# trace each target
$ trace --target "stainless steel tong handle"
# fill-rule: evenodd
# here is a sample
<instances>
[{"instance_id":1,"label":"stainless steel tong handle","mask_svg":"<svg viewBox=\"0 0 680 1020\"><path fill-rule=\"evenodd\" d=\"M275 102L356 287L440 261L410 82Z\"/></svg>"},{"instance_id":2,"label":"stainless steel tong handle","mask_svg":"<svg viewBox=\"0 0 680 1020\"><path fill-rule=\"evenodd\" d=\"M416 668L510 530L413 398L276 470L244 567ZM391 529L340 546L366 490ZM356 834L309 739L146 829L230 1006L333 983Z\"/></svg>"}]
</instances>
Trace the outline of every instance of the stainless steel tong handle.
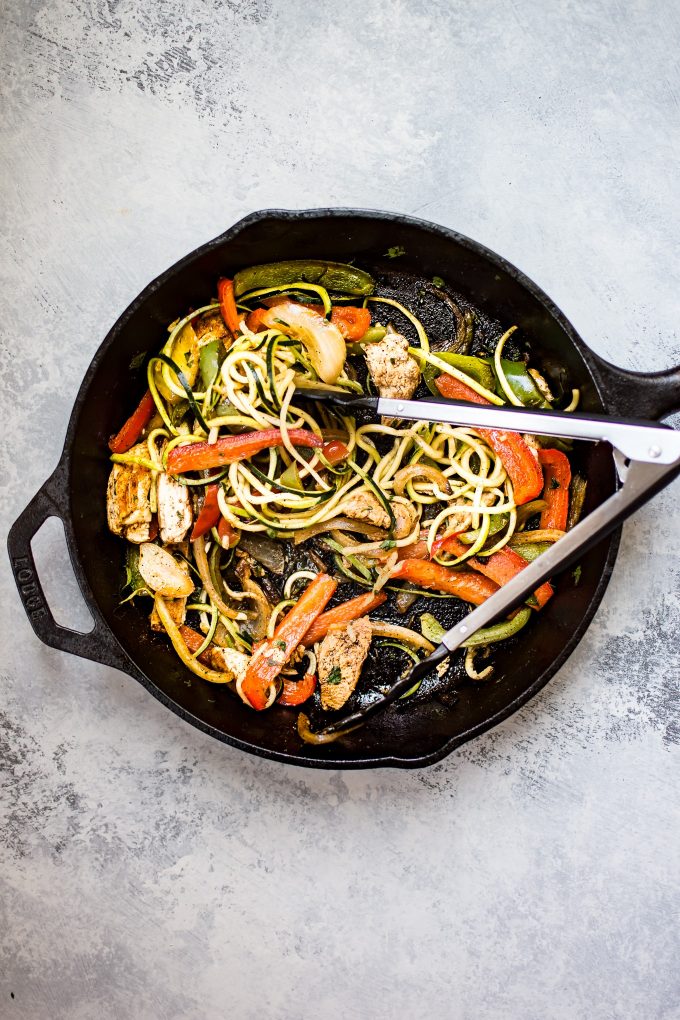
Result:
<instances>
[{"instance_id":1,"label":"stainless steel tong handle","mask_svg":"<svg viewBox=\"0 0 680 1020\"><path fill-rule=\"evenodd\" d=\"M400 680L379 700L325 728L319 736L332 740L355 729L410 689L415 680L422 677L481 628L492 623L527 597L546 580L578 559L589 548L611 531L680 473L680 433L662 425L616 421L601 416L567 415L437 401L402 401L379 398L377 412L393 417L444 422L462 426L494 428L552 436L609 442L621 456L616 460L623 486L494 594L445 634L439 646Z\"/></svg>"},{"instance_id":2,"label":"stainless steel tong handle","mask_svg":"<svg viewBox=\"0 0 680 1020\"><path fill-rule=\"evenodd\" d=\"M490 428L564 438L598 441L607 441L629 459L667 464L672 463L679 455L680 435L664 425L650 422L618 421L602 415L587 415L576 413L553 413L542 411L433 400L411 401L379 398L377 402L378 413L392 417L440 422L458 426Z\"/></svg>"}]
</instances>

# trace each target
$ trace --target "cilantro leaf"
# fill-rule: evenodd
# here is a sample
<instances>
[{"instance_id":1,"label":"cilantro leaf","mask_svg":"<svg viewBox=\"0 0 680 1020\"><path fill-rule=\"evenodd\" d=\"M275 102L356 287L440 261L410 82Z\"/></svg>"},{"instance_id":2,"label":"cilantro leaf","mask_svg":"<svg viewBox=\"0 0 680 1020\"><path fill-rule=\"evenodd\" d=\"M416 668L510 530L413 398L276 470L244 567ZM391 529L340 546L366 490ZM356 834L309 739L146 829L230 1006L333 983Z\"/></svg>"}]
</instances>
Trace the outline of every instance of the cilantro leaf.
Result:
<instances>
[{"instance_id":1,"label":"cilantro leaf","mask_svg":"<svg viewBox=\"0 0 680 1020\"><path fill-rule=\"evenodd\" d=\"M402 256L406 253L406 250L402 245L389 247L385 255L390 258L396 258Z\"/></svg>"},{"instance_id":2,"label":"cilantro leaf","mask_svg":"<svg viewBox=\"0 0 680 1020\"><path fill-rule=\"evenodd\" d=\"M432 281L433 285L438 288L443 288L445 285L445 281L439 276L433 276Z\"/></svg>"},{"instance_id":3,"label":"cilantro leaf","mask_svg":"<svg viewBox=\"0 0 680 1020\"><path fill-rule=\"evenodd\" d=\"M333 685L338 685L342 680L342 674L341 670L339 666L334 666L329 673L328 677L326 679L326 683Z\"/></svg>"}]
</instances>

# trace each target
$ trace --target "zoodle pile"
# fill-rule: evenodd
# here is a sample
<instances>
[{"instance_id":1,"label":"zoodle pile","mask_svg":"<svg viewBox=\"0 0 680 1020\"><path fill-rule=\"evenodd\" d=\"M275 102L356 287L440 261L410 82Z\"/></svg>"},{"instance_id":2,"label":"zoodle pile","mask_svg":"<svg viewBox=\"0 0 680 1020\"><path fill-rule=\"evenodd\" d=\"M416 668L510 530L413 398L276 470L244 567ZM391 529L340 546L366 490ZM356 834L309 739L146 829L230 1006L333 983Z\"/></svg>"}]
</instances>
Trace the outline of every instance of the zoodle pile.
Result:
<instances>
[{"instance_id":1,"label":"zoodle pile","mask_svg":"<svg viewBox=\"0 0 680 1020\"><path fill-rule=\"evenodd\" d=\"M113 465L107 493L108 527L127 541L127 599L152 599L150 628L166 634L184 665L203 680L228 685L244 703L257 710L301 704L313 696L324 711L338 710L353 695L373 641L402 652L405 666L430 652L445 630L437 618L438 600L455 599L478 606L579 519L586 483L571 472L568 443L504 431L351 415L304 395L307 388L408 399L419 390L461 401L574 410L579 391L555 399L544 377L522 357L504 354L515 326L478 354L473 312L462 310L439 277L428 285L428 296L451 313L454 339L444 351L409 307L377 292L372 276L352 266L331 262L293 261L250 267L217 282L217 298L171 323L163 349L147 358L147 389L138 407L109 443ZM478 667L489 647L518 633L554 594L547 582L509 619L470 637L464 667L472 681L488 679L493 666Z\"/></svg>"}]
</instances>

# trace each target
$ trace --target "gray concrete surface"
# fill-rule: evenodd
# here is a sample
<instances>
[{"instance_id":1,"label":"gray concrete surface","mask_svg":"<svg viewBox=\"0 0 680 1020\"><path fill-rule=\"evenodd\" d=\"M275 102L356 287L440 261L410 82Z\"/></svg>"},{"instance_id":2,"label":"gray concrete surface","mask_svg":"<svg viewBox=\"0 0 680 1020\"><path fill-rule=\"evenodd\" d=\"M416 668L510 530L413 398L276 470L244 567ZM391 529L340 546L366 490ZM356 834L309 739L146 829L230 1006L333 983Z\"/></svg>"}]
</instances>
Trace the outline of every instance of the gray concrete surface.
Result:
<instances>
[{"instance_id":1,"label":"gray concrete surface","mask_svg":"<svg viewBox=\"0 0 680 1020\"><path fill-rule=\"evenodd\" d=\"M2 563L0 1017L39 1020L188 1018L541 1020L680 1017L678 954L678 726L680 533L677 483L627 526L613 582L587 638L545 692L505 725L422 773L307 773L243 756L184 725L122 674L41 647L24 618L6 564ZM628 367L660 368L680 360L678 262L680 227L680 14L673 0L509 0L323 4L282 0L137 4L127 0L5 0L1 43L2 401L2 521L6 528L56 463L80 377L110 324L150 277L248 211L264 206L361 205L415 213L457 228L506 255L542 284L596 350ZM54 527L39 536L40 563L59 617L79 625L86 618Z\"/></svg>"}]
</instances>

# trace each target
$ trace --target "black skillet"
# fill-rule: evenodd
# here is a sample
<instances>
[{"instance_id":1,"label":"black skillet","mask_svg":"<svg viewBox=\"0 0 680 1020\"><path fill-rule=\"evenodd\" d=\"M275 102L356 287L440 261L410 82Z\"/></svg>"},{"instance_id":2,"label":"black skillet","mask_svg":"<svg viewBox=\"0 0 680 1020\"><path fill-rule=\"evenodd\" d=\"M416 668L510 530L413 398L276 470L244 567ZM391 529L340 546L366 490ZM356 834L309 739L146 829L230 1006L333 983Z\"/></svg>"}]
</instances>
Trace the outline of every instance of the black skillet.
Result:
<instances>
[{"instance_id":1,"label":"black skillet","mask_svg":"<svg viewBox=\"0 0 680 1020\"><path fill-rule=\"evenodd\" d=\"M415 767L434 763L457 747L508 717L543 687L570 655L593 617L611 576L620 537L618 532L587 553L577 585L571 572L559 578L556 596L533 624L496 654L496 680L492 683L459 686L453 699L447 692L390 710L336 744L318 747L302 744L295 730L296 709L278 709L256 714L226 691L190 677L164 639L151 635L140 606L120 605L122 543L107 530L104 493L110 467L106 442L130 412L144 387L143 370L130 367L140 353L159 349L167 335L167 324L185 309L207 303L215 292L216 279L249 265L293 258L322 258L354 262L377 275L383 292L402 297L422 318L434 338L452 327L439 304L430 300L423 282L442 276L450 290L476 311L482 343L516 322L530 343L534 363L541 365L558 388L562 382L581 388L581 409L625 417L656 419L680 407L680 368L653 374L631 373L608 364L588 349L564 316L537 286L511 265L476 242L434 224L395 214L343 209L256 212L186 257L153 281L126 310L108 334L89 367L74 406L60 463L11 528L7 546L25 610L38 637L50 646L118 668L135 678L175 713L216 738L263 757L310 767L354 768L384 766ZM52 515L62 518L75 573L96 625L88 635L59 626L49 611L35 570L30 541L45 520ZM586 511L611 494L617 482L609 450L601 444L578 452L588 483ZM427 608L441 616L442 603L433 601ZM390 682L382 669L375 682Z\"/></svg>"}]
</instances>

